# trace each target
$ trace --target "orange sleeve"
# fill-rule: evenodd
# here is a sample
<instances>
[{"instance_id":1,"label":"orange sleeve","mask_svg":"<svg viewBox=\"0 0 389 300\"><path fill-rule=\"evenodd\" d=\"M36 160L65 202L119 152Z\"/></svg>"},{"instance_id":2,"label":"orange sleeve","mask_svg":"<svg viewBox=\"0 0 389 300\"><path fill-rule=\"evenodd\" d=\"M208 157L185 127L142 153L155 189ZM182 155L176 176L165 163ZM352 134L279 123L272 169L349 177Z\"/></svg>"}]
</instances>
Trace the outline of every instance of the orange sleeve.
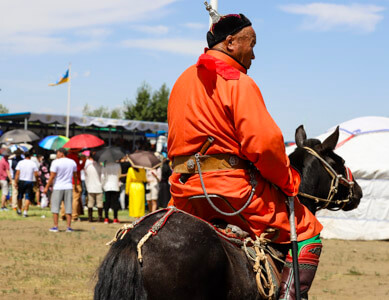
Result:
<instances>
[{"instance_id":1,"label":"orange sleeve","mask_svg":"<svg viewBox=\"0 0 389 300\"><path fill-rule=\"evenodd\" d=\"M232 104L232 115L238 139L241 145L242 154L248 158L257 168L263 177L280 188L283 192L289 196L296 196L300 182L300 177L298 173L291 168L288 156L286 155L284 141L281 131L268 112L259 89L252 79L247 76L242 76L239 83L233 87L231 98Z\"/></svg>"}]
</instances>

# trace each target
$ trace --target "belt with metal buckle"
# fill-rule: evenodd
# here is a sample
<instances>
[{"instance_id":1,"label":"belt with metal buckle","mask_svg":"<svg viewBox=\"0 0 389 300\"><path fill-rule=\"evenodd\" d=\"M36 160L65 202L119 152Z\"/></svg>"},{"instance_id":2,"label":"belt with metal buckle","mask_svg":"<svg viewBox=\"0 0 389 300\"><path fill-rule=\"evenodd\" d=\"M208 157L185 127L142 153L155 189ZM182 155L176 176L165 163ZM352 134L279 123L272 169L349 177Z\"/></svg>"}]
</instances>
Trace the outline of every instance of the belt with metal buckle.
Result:
<instances>
[{"instance_id":1,"label":"belt with metal buckle","mask_svg":"<svg viewBox=\"0 0 389 300\"><path fill-rule=\"evenodd\" d=\"M199 156L200 160L201 171L204 172L233 169L249 169L250 165L250 162L239 157L235 155L220 153L222 154L204 155ZM178 173L187 174L191 174L198 173L194 155L189 155L185 156L177 156L173 158L173 165L174 172Z\"/></svg>"}]
</instances>

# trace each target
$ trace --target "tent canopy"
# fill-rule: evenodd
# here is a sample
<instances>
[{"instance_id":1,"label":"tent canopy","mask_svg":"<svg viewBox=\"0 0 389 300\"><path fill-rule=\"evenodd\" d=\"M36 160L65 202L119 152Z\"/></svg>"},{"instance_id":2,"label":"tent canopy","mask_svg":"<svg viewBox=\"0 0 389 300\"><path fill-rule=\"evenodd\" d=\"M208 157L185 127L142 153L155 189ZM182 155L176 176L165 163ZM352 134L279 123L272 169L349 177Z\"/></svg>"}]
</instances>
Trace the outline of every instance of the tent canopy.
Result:
<instances>
[{"instance_id":1,"label":"tent canopy","mask_svg":"<svg viewBox=\"0 0 389 300\"><path fill-rule=\"evenodd\" d=\"M81 117L74 116L70 116L70 125L74 124L83 127L95 126L100 127L116 127L120 126L127 130L131 131L135 130L144 131L150 130L151 131L167 131L168 127L167 123L159 122L140 121L134 120L127 120L106 118L96 117L89 117L85 116ZM26 120L29 122L39 122L45 124L55 124L66 125L66 115L45 114L28 112L22 113L0 114L0 120L20 120L18 121Z\"/></svg>"}]
</instances>

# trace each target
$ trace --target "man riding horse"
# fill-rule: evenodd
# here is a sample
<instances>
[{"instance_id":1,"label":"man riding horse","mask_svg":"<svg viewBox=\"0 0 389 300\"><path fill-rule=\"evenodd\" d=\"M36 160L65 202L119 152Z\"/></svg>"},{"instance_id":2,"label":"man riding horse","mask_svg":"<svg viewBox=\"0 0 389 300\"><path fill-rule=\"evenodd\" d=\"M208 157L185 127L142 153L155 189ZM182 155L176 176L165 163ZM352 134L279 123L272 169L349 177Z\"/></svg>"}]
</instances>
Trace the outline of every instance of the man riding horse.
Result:
<instances>
[{"instance_id":1,"label":"man riding horse","mask_svg":"<svg viewBox=\"0 0 389 300\"><path fill-rule=\"evenodd\" d=\"M246 73L255 57L253 49L256 43L256 35L250 21L242 14L219 15L214 9L207 7L214 22L207 34L208 49L200 56L196 64L188 68L177 80L172 90L168 106L168 153L173 162L174 172L170 179L172 196L171 205L208 221L219 219L239 226L253 237L258 236L268 228L277 229L277 235L273 236L273 241L277 243L288 243L290 238L289 212L285 201L287 196L297 196L301 176L292 168L286 154L282 133L268 112L260 91L254 81ZM306 294L312 284L318 264L322 245L319 236L322 226L315 217L296 197L295 203L296 226L298 237L301 294ZM288 253L282 275L280 299L295 299L293 274L291 264L292 259ZM211 194L220 195L219 204L235 211L239 210L248 202L247 206L239 215L227 216L219 213L206 202L196 197L205 193L204 188ZM205 156L194 155L200 152Z\"/></svg>"}]
</instances>

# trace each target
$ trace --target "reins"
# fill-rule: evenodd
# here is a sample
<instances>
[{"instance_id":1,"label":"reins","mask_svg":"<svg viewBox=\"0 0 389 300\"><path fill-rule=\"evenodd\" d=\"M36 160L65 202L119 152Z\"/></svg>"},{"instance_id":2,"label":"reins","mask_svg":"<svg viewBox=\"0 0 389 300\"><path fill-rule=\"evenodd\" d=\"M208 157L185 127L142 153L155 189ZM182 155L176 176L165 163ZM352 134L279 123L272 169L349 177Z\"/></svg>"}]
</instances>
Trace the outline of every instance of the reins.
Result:
<instances>
[{"instance_id":1,"label":"reins","mask_svg":"<svg viewBox=\"0 0 389 300\"><path fill-rule=\"evenodd\" d=\"M317 209L326 209L331 202L337 205L342 205L338 208L327 208L330 210L339 210L343 209L345 205L349 202L353 194L352 190L355 183L349 179L352 177L350 170L346 166L347 178L339 174L332 168L330 164L323 159L317 152L312 149L308 147L303 147L307 152L317 158L322 164L324 168L331 177L332 178L329 193L326 199L300 192L299 191L299 195L313 200L317 203L322 202L326 203L321 207ZM349 194L346 199L338 200L333 199L337 193L339 184L342 184L349 188Z\"/></svg>"}]
</instances>

